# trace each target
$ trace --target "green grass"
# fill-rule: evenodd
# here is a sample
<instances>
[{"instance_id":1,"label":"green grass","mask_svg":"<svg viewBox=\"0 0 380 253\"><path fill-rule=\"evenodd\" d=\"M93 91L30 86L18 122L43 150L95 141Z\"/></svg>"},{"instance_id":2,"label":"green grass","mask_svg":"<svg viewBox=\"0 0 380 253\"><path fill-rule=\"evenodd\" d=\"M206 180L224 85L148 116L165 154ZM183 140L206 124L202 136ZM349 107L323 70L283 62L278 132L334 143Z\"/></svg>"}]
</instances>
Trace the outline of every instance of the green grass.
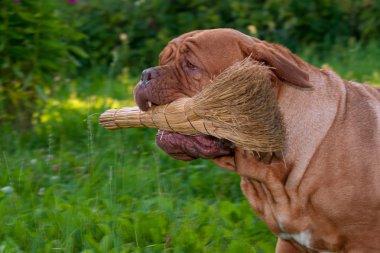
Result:
<instances>
[{"instance_id":1,"label":"green grass","mask_svg":"<svg viewBox=\"0 0 380 253\"><path fill-rule=\"evenodd\" d=\"M132 89L136 81L125 73L115 80L94 71L75 80L62 81L61 88L54 97L50 98L47 105L35 113L35 131L27 133L19 133L8 125L0 125L0 172L0 252L240 252L274 252L275 237L270 234L263 222L259 221L240 192L238 176L220 169L209 161L195 161L188 163L173 160L156 147L154 141L155 132L151 130L133 129L112 132L102 129L97 123L97 117L105 108L121 105L130 105L132 101ZM319 54L314 51L303 51L299 55L318 66L328 65L346 78L380 84L379 64L380 54L379 45L372 44L365 48L348 49L336 47L330 54Z\"/></svg>"}]
</instances>

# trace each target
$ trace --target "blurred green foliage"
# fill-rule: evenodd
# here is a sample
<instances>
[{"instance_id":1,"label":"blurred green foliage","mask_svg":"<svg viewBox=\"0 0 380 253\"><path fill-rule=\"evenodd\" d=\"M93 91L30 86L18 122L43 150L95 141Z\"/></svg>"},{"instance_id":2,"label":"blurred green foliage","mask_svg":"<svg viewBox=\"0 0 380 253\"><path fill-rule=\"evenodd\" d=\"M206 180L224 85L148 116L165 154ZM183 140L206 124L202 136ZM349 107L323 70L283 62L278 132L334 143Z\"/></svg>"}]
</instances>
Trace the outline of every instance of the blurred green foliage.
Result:
<instances>
[{"instance_id":1,"label":"blurred green foliage","mask_svg":"<svg viewBox=\"0 0 380 253\"><path fill-rule=\"evenodd\" d=\"M7 113L0 113L0 122L8 118L12 119L16 117L21 128L29 128L32 113L41 102L46 102L47 98L56 88L56 81L80 64L75 58L80 57L87 57L86 53L75 43L84 38L84 34L77 30L75 24L69 15L65 14L69 7L65 2L37 0L29 1L17 1L1 0L0 20L0 110Z\"/></svg>"},{"instance_id":2,"label":"blurred green foliage","mask_svg":"<svg viewBox=\"0 0 380 253\"><path fill-rule=\"evenodd\" d=\"M106 5L103 0L84 0L77 6L81 17L80 31L87 35L87 39L83 45L91 56L88 60L93 64L108 64L112 63L131 68L134 74L138 73L144 68L157 64L158 54L169 40L179 35L193 30L223 27L231 27L256 37L283 44L296 51L311 45L316 45L321 49L327 50L337 43L345 45L350 41L366 42L380 39L380 0L313 0L309 1L289 0L236 0L208 1L202 0L184 1L140 0L136 1L126 0L109 0ZM127 35L127 39L120 40L121 33Z\"/></svg>"}]
</instances>

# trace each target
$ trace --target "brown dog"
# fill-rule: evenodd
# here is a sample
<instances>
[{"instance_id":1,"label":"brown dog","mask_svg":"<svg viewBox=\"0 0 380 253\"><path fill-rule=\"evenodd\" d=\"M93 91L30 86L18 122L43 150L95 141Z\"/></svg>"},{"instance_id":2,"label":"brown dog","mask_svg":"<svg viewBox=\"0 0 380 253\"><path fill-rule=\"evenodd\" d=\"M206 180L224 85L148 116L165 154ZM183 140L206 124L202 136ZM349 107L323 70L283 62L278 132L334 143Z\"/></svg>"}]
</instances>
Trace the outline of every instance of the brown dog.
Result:
<instances>
[{"instance_id":1,"label":"brown dog","mask_svg":"<svg viewBox=\"0 0 380 253\"><path fill-rule=\"evenodd\" d=\"M282 46L267 43L230 29L214 29L187 33L171 41L160 55L160 66L145 70L140 81L135 90L135 99L141 109L146 110L153 104L166 104L178 98L197 94L210 80L232 64L249 56L272 67L273 74L272 78L274 91L283 116L287 132L286 147L282 155L260 154L256 158L240 149L232 150L232 145L226 141L203 135L191 136L169 133L160 133L157 142L160 147L175 158L185 160L200 158L212 159L223 168L231 170L241 175L241 188L255 212L266 222L269 227L279 238L276 252L282 253L301 252L380 252L380 91L372 87L343 80L335 73L331 71L318 69L303 61Z\"/></svg>"}]
</instances>

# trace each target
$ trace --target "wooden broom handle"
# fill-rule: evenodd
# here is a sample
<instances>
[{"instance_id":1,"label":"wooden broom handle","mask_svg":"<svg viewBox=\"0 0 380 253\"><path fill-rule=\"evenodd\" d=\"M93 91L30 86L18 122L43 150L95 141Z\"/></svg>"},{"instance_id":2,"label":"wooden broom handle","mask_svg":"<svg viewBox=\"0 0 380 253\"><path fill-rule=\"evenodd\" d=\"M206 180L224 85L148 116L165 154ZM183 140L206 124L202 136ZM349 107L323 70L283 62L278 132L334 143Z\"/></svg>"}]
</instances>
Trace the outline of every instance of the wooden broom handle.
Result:
<instances>
[{"instance_id":1,"label":"wooden broom handle","mask_svg":"<svg viewBox=\"0 0 380 253\"><path fill-rule=\"evenodd\" d=\"M106 111L100 116L99 121L100 124L107 129L112 130L123 128L153 128L171 132L176 132L188 135L203 134L212 135L216 137L222 138L219 133L218 129L214 127L211 121L204 120L197 116L191 109L191 98L183 98L164 105L151 107L148 111L142 111L137 107L126 107L119 109L111 109Z\"/></svg>"}]
</instances>

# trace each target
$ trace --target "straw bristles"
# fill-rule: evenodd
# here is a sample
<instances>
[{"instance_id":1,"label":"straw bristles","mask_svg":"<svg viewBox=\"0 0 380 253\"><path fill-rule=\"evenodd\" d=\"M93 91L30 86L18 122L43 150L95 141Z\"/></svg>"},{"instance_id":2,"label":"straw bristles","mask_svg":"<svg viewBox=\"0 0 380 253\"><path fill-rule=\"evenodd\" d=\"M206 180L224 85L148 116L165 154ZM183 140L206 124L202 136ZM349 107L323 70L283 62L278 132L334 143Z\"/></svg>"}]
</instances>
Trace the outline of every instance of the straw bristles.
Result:
<instances>
[{"instance_id":1,"label":"straw bristles","mask_svg":"<svg viewBox=\"0 0 380 253\"><path fill-rule=\"evenodd\" d=\"M274 96L268 67L248 59L234 65L219 75L203 90L193 98L183 98L166 105L153 107L146 112L142 112L136 107L109 110L102 114L99 121L104 127L111 130L129 127L148 127L190 135L202 133L226 139L245 149L260 152L273 152L282 150L284 146L285 132L281 114Z\"/></svg>"},{"instance_id":2,"label":"straw bristles","mask_svg":"<svg viewBox=\"0 0 380 253\"><path fill-rule=\"evenodd\" d=\"M192 104L192 108L195 114L200 115L204 119L213 122L213 126L217 128L223 128L234 134L228 139L235 143L237 142L246 149L264 152L278 151L283 149L285 138L285 128L283 124L283 120L275 98L270 77L269 67L248 58L243 61L233 65L229 68L217 76L215 80L193 99Z\"/></svg>"}]
</instances>

